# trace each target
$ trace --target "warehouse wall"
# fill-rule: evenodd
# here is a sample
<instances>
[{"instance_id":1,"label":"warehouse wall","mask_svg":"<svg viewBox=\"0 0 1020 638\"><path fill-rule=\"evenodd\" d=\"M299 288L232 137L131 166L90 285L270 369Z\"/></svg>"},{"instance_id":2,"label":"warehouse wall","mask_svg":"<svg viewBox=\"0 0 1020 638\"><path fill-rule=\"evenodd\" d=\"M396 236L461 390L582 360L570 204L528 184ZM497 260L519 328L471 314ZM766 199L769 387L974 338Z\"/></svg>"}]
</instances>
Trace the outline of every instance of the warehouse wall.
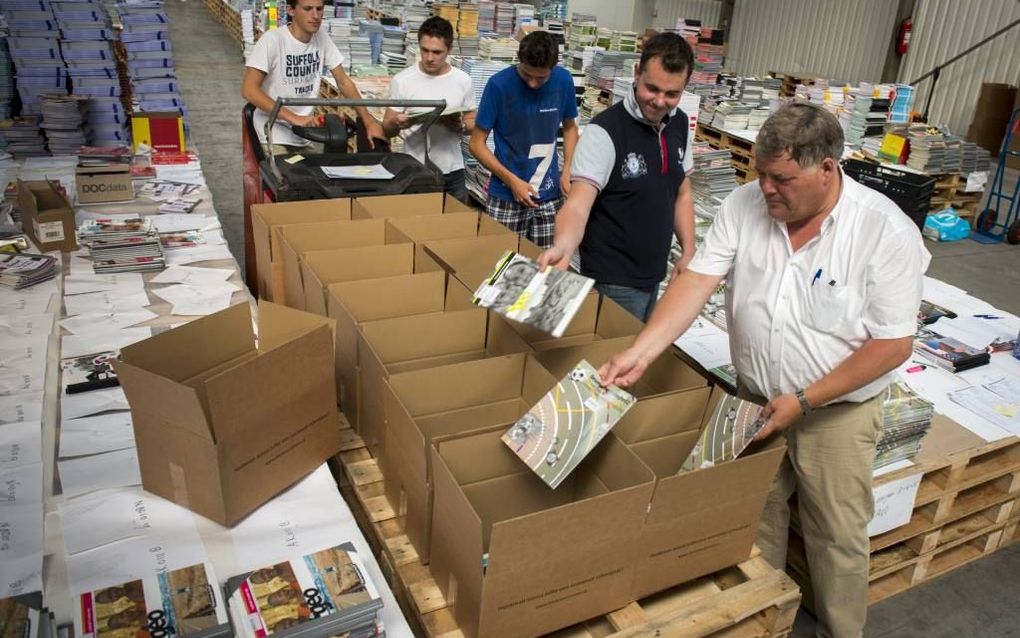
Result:
<instances>
[{"instance_id":1,"label":"warehouse wall","mask_svg":"<svg viewBox=\"0 0 1020 638\"><path fill-rule=\"evenodd\" d=\"M656 28L673 28L678 17L700 20L704 26L718 26L721 4L720 0L657 0L652 2L656 15L646 20L642 23L635 23L640 27L649 24Z\"/></svg>"},{"instance_id":2,"label":"warehouse wall","mask_svg":"<svg viewBox=\"0 0 1020 638\"><path fill-rule=\"evenodd\" d=\"M633 23L635 8L635 0L568 0L568 20L573 12L578 12L598 16L598 26L613 29L631 30L635 27ZM643 30L643 24L638 26Z\"/></svg>"},{"instance_id":3,"label":"warehouse wall","mask_svg":"<svg viewBox=\"0 0 1020 638\"><path fill-rule=\"evenodd\" d=\"M910 82L945 61L1020 17L1020 4L1015 0L918 0L913 19L913 39L900 67L899 82ZM965 135L970 125L982 82L996 82L1016 84L1020 81L1020 27L1017 27L943 70L936 87L929 118L931 122L948 124L954 133ZM919 83L915 109L922 112L929 92L930 79Z\"/></svg>"},{"instance_id":4,"label":"warehouse wall","mask_svg":"<svg viewBox=\"0 0 1020 638\"><path fill-rule=\"evenodd\" d=\"M892 0L798 0L736 0L726 68L743 75L761 75L771 70L817 74L850 82L879 80L894 28L894 22L898 3Z\"/></svg>"}]
</instances>

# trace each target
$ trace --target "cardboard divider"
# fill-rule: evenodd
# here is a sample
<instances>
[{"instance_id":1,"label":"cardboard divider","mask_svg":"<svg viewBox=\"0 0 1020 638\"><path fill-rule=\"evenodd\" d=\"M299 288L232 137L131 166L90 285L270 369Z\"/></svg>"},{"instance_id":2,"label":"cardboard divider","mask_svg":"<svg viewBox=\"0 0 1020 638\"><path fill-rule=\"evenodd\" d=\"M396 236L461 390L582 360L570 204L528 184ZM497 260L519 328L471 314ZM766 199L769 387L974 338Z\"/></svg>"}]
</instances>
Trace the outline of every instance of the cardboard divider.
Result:
<instances>
[{"instance_id":1,"label":"cardboard divider","mask_svg":"<svg viewBox=\"0 0 1020 638\"><path fill-rule=\"evenodd\" d=\"M423 244L428 241L462 238L484 237L493 235L514 234L509 229L484 214L475 212L449 212L441 216L434 215L407 217L395 217L387 219L389 226L415 243L416 261L425 264L436 270L442 270L441 266L428 257ZM426 271L424 267L419 267L418 272Z\"/></svg>"},{"instance_id":2,"label":"cardboard divider","mask_svg":"<svg viewBox=\"0 0 1020 638\"><path fill-rule=\"evenodd\" d=\"M113 363L132 411L143 488L224 525L232 525L336 454L340 447L332 355L332 321L266 302L259 304L260 333L266 336L256 346L248 304L240 304L121 349L121 360Z\"/></svg>"},{"instance_id":3,"label":"cardboard divider","mask_svg":"<svg viewBox=\"0 0 1020 638\"><path fill-rule=\"evenodd\" d=\"M637 554L634 538L639 533L654 486L654 474L611 432L555 491L548 487L524 465L502 441L497 431L437 441L430 450L435 485L430 569L465 635L503 637L544 634L619 608L629 604Z\"/></svg>"},{"instance_id":4,"label":"cardboard divider","mask_svg":"<svg viewBox=\"0 0 1020 638\"><path fill-rule=\"evenodd\" d=\"M285 225L332 221L349 221L351 217L351 199L343 198L251 205L251 214L253 238L256 254L258 297L278 303L284 303L283 268L280 241L281 228Z\"/></svg>"},{"instance_id":5,"label":"cardboard divider","mask_svg":"<svg viewBox=\"0 0 1020 638\"><path fill-rule=\"evenodd\" d=\"M392 373L440 366L446 364L531 351L503 319L479 308L447 312L399 317L363 323L359 327L358 358L358 402L360 435L385 471L387 462L384 446L385 440L386 416L383 400L383 382Z\"/></svg>"},{"instance_id":6,"label":"cardboard divider","mask_svg":"<svg viewBox=\"0 0 1020 638\"><path fill-rule=\"evenodd\" d=\"M385 222L381 220L358 220L350 221L322 222L283 226L280 231L283 283L283 300L286 305L301 310L305 309L305 298L304 273L301 266L307 252L320 251L400 244L410 245L410 241L387 229ZM379 276L397 274L392 271ZM350 276L348 280L364 277Z\"/></svg>"},{"instance_id":7,"label":"cardboard divider","mask_svg":"<svg viewBox=\"0 0 1020 638\"><path fill-rule=\"evenodd\" d=\"M400 243L306 252L299 263L303 288L304 311L325 316L327 312L327 290L329 285L342 282L364 280L410 274L414 274L414 249L412 244Z\"/></svg>"},{"instance_id":8,"label":"cardboard divider","mask_svg":"<svg viewBox=\"0 0 1020 638\"><path fill-rule=\"evenodd\" d=\"M434 440L494 427L504 431L542 397L557 381L535 361L524 354L505 356L393 375L383 384L384 404L387 420L385 436L385 467L387 496L405 518L405 532L424 563L429 561L429 536L432 502L430 462L428 448Z\"/></svg>"},{"instance_id":9,"label":"cardboard divider","mask_svg":"<svg viewBox=\"0 0 1020 638\"><path fill-rule=\"evenodd\" d=\"M645 522L634 544L642 553L636 559L636 574L632 596L635 600L746 560L757 536L758 525L773 479L787 449L779 439L752 445L737 460L677 475L724 392L720 389L699 388L640 400L614 428L614 433L656 474L656 487Z\"/></svg>"},{"instance_id":10,"label":"cardboard divider","mask_svg":"<svg viewBox=\"0 0 1020 638\"><path fill-rule=\"evenodd\" d=\"M327 315L336 321L335 355L337 388L341 409L355 430L360 430L358 418L358 326L365 322L404 316L473 308L472 304L459 295L449 296L446 273L435 271L431 272L330 284L327 288Z\"/></svg>"},{"instance_id":11,"label":"cardboard divider","mask_svg":"<svg viewBox=\"0 0 1020 638\"><path fill-rule=\"evenodd\" d=\"M459 238L424 241L424 249L444 270L455 275L462 272L476 273L480 272L491 273L502 256L507 250L518 251L521 239L514 234L498 234L474 238ZM463 282L468 286L477 285L470 282Z\"/></svg>"},{"instance_id":12,"label":"cardboard divider","mask_svg":"<svg viewBox=\"0 0 1020 638\"><path fill-rule=\"evenodd\" d=\"M439 215L444 213L461 212L475 212L475 210L449 195L439 192L428 193L389 195L357 198L353 201L352 214L354 219L381 219L395 217L407 217L427 215Z\"/></svg>"}]
</instances>

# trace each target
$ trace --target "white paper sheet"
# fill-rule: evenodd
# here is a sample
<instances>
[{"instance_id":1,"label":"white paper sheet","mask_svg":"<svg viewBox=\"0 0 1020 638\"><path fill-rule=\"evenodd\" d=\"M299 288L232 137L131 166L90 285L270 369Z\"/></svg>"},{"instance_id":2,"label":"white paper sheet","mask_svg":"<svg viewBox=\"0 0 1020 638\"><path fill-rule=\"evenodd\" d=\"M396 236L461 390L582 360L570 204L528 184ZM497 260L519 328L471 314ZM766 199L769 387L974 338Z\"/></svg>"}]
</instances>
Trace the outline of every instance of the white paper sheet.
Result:
<instances>
[{"instance_id":1,"label":"white paper sheet","mask_svg":"<svg viewBox=\"0 0 1020 638\"><path fill-rule=\"evenodd\" d=\"M0 509L9 506L31 504L41 504L43 500L43 468L41 462L37 462L8 468L0 470Z\"/></svg>"},{"instance_id":2,"label":"white paper sheet","mask_svg":"<svg viewBox=\"0 0 1020 638\"><path fill-rule=\"evenodd\" d=\"M200 166L188 165L155 165L156 179L188 184L205 185L205 181Z\"/></svg>"},{"instance_id":3,"label":"white paper sheet","mask_svg":"<svg viewBox=\"0 0 1020 638\"><path fill-rule=\"evenodd\" d=\"M143 290L124 294L119 291L105 291L64 297L64 306L68 316L86 314L97 314L102 313L106 314L132 311L148 306L152 303L147 294Z\"/></svg>"},{"instance_id":4,"label":"white paper sheet","mask_svg":"<svg viewBox=\"0 0 1020 638\"><path fill-rule=\"evenodd\" d=\"M1005 377L985 384L984 387L1003 399L1014 404L1020 405L1020 379L1013 377Z\"/></svg>"},{"instance_id":5,"label":"white paper sheet","mask_svg":"<svg viewBox=\"0 0 1020 638\"><path fill-rule=\"evenodd\" d=\"M74 554L124 539L155 535L189 539L195 543L199 539L194 516L189 510L145 491L140 486L99 491L67 500L58 507L65 545L69 554Z\"/></svg>"},{"instance_id":6,"label":"white paper sheet","mask_svg":"<svg viewBox=\"0 0 1020 638\"><path fill-rule=\"evenodd\" d=\"M25 291L9 291L14 294L4 295L0 296L0 315L35 315L44 314L48 310L53 293L39 294L16 294L26 292Z\"/></svg>"},{"instance_id":7,"label":"white paper sheet","mask_svg":"<svg viewBox=\"0 0 1020 638\"><path fill-rule=\"evenodd\" d=\"M28 421L20 423L11 423L0 426L0 469L5 469L42 462L42 429L40 421Z\"/></svg>"},{"instance_id":8,"label":"white paper sheet","mask_svg":"<svg viewBox=\"0 0 1020 638\"><path fill-rule=\"evenodd\" d=\"M125 328L157 318L156 314L147 310L140 309L123 312L105 313L87 313L61 320L60 325L71 333L77 334L100 331L104 328L108 330Z\"/></svg>"},{"instance_id":9,"label":"white paper sheet","mask_svg":"<svg viewBox=\"0 0 1020 638\"><path fill-rule=\"evenodd\" d=\"M225 282L235 271L231 269L208 268L185 266L171 266L152 279L151 283L167 284L172 283L178 283L201 286L207 283L216 283Z\"/></svg>"},{"instance_id":10,"label":"white paper sheet","mask_svg":"<svg viewBox=\"0 0 1020 638\"><path fill-rule=\"evenodd\" d=\"M961 315L954 319L943 317L930 326L932 330L944 336L956 339L972 347L979 349L987 348L994 340L1008 341L1016 338L1020 325L1001 314L989 315L995 319Z\"/></svg>"},{"instance_id":11,"label":"white paper sheet","mask_svg":"<svg viewBox=\"0 0 1020 638\"><path fill-rule=\"evenodd\" d=\"M126 410L130 409L122 388L114 387L73 394L61 394L60 401L61 419L74 419L99 414L103 412L117 410Z\"/></svg>"},{"instance_id":12,"label":"white paper sheet","mask_svg":"<svg viewBox=\"0 0 1020 638\"><path fill-rule=\"evenodd\" d=\"M975 386L970 387L955 391L950 394L950 399L961 406L999 427L1004 429L1020 437L1020 405L1013 403L983 387Z\"/></svg>"},{"instance_id":13,"label":"white paper sheet","mask_svg":"<svg viewBox=\"0 0 1020 638\"><path fill-rule=\"evenodd\" d=\"M44 525L44 506L41 502L15 505L7 505L0 507L0 560L0 564L8 561L21 559L43 553Z\"/></svg>"},{"instance_id":14,"label":"white paper sheet","mask_svg":"<svg viewBox=\"0 0 1020 638\"><path fill-rule=\"evenodd\" d=\"M198 286L176 284L163 288L153 289L153 293L173 305L171 313L175 315L207 315L229 308L233 294L238 288L232 284L225 282L208 282Z\"/></svg>"},{"instance_id":15,"label":"white paper sheet","mask_svg":"<svg viewBox=\"0 0 1020 638\"><path fill-rule=\"evenodd\" d=\"M151 535L119 541L92 550L70 555L67 559L69 588L73 596L78 596L83 592L123 583L208 561L202 544L193 539Z\"/></svg>"},{"instance_id":16,"label":"white paper sheet","mask_svg":"<svg viewBox=\"0 0 1020 638\"><path fill-rule=\"evenodd\" d=\"M332 166L325 166L321 167L322 172L327 178L334 179L353 179L376 180L390 180L395 176L380 163L372 165Z\"/></svg>"},{"instance_id":17,"label":"white paper sheet","mask_svg":"<svg viewBox=\"0 0 1020 638\"><path fill-rule=\"evenodd\" d=\"M728 334L709 321L700 317L695 319L690 328L673 343L706 369L710 369L732 363L730 354Z\"/></svg>"},{"instance_id":18,"label":"white paper sheet","mask_svg":"<svg viewBox=\"0 0 1020 638\"><path fill-rule=\"evenodd\" d=\"M69 263L69 275L88 275L95 274L91 258L80 256L71 256Z\"/></svg>"},{"instance_id":19,"label":"white paper sheet","mask_svg":"<svg viewBox=\"0 0 1020 638\"><path fill-rule=\"evenodd\" d=\"M135 442L131 413L127 410L77 419L64 419L60 425L59 458L66 458L134 448Z\"/></svg>"},{"instance_id":20,"label":"white paper sheet","mask_svg":"<svg viewBox=\"0 0 1020 638\"><path fill-rule=\"evenodd\" d=\"M27 422L39 422L41 419L43 399L43 391L23 395L5 396L0 396L0 424Z\"/></svg>"},{"instance_id":21,"label":"white paper sheet","mask_svg":"<svg viewBox=\"0 0 1020 638\"><path fill-rule=\"evenodd\" d=\"M152 327L135 327L116 330L105 329L94 332L85 332L81 334L66 335L61 338L61 358L67 358L117 350L152 336Z\"/></svg>"},{"instance_id":22,"label":"white paper sheet","mask_svg":"<svg viewBox=\"0 0 1020 638\"><path fill-rule=\"evenodd\" d=\"M42 590L42 584L43 552L41 551L22 558L0 562L0 598L7 598Z\"/></svg>"},{"instance_id":23,"label":"white paper sheet","mask_svg":"<svg viewBox=\"0 0 1020 638\"><path fill-rule=\"evenodd\" d=\"M72 496L100 489L141 485L141 479L136 449L129 449L71 459L57 462L62 492L66 496Z\"/></svg>"},{"instance_id":24,"label":"white paper sheet","mask_svg":"<svg viewBox=\"0 0 1020 638\"><path fill-rule=\"evenodd\" d=\"M118 290L125 292L135 292L144 290L144 283L141 273L115 273L111 274L70 275L64 279L64 295L71 295Z\"/></svg>"},{"instance_id":25,"label":"white paper sheet","mask_svg":"<svg viewBox=\"0 0 1020 638\"><path fill-rule=\"evenodd\" d=\"M192 248L183 248L171 250L166 252L166 262L168 266L179 265L184 265L201 262L233 259L232 255L226 245L226 243L221 245L209 245L199 246Z\"/></svg>"},{"instance_id":26,"label":"white paper sheet","mask_svg":"<svg viewBox=\"0 0 1020 638\"><path fill-rule=\"evenodd\" d=\"M0 315L0 343L4 343L8 339L19 339L27 337L49 336L53 330L55 315L47 313L34 315Z\"/></svg>"},{"instance_id":27,"label":"white paper sheet","mask_svg":"<svg viewBox=\"0 0 1020 638\"><path fill-rule=\"evenodd\" d=\"M153 223L159 233L174 233L195 230L199 230L208 225L209 221L206 217L200 215L172 213L170 214L163 214L153 217Z\"/></svg>"},{"instance_id":28,"label":"white paper sheet","mask_svg":"<svg viewBox=\"0 0 1020 638\"><path fill-rule=\"evenodd\" d=\"M44 390L49 339L48 335L38 335L31 337L9 341L0 346L0 396L7 396L38 392Z\"/></svg>"},{"instance_id":29,"label":"white paper sheet","mask_svg":"<svg viewBox=\"0 0 1020 638\"><path fill-rule=\"evenodd\" d=\"M910 459L902 459L901 460L891 463L878 469L873 472L873 477L878 477L913 466L915 465Z\"/></svg>"},{"instance_id":30,"label":"white paper sheet","mask_svg":"<svg viewBox=\"0 0 1020 638\"><path fill-rule=\"evenodd\" d=\"M886 483L875 487L873 491L874 501L874 515L868 526L868 533L869 537L884 533L905 525L910 521L918 489L923 475L920 473Z\"/></svg>"}]
</instances>

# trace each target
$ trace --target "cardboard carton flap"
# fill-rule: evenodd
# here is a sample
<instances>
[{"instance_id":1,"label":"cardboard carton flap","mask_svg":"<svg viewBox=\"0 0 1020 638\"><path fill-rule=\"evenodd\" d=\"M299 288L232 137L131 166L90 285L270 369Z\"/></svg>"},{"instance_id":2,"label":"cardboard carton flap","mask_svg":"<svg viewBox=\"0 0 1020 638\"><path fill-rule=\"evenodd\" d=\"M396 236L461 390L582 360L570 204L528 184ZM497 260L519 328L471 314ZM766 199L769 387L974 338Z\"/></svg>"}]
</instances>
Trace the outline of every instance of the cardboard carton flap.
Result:
<instances>
[{"instance_id":1,"label":"cardboard carton flap","mask_svg":"<svg viewBox=\"0 0 1020 638\"><path fill-rule=\"evenodd\" d=\"M426 214L439 214L443 212L444 200L442 191L427 193L388 195L356 198L354 203L356 208L374 217L380 218L390 216L416 216Z\"/></svg>"},{"instance_id":2,"label":"cardboard carton flap","mask_svg":"<svg viewBox=\"0 0 1020 638\"><path fill-rule=\"evenodd\" d=\"M178 428L204 440L216 443L215 435L209 424L209 417L198 393L195 389L123 361L115 361L113 364L132 410L134 431L147 430L164 430L168 428Z\"/></svg>"},{"instance_id":3,"label":"cardboard carton flap","mask_svg":"<svg viewBox=\"0 0 1020 638\"><path fill-rule=\"evenodd\" d=\"M487 269L491 273L500 258L507 250L518 250L520 238L516 235L508 234L471 238L460 238L428 241L424 243L425 251L449 272L471 271L475 272Z\"/></svg>"},{"instance_id":4,"label":"cardboard carton flap","mask_svg":"<svg viewBox=\"0 0 1020 638\"><path fill-rule=\"evenodd\" d=\"M640 399L624 416L612 431L629 445L650 439L656 439L683 431L692 431L697 433L704 421L706 408L710 394L710 388L706 387Z\"/></svg>"},{"instance_id":5,"label":"cardboard carton flap","mask_svg":"<svg viewBox=\"0 0 1020 638\"><path fill-rule=\"evenodd\" d=\"M647 439L628 445L654 473L660 479L668 479L675 476L684 459L688 456L699 438L698 430L680 432L654 439Z\"/></svg>"},{"instance_id":6,"label":"cardboard carton flap","mask_svg":"<svg viewBox=\"0 0 1020 638\"><path fill-rule=\"evenodd\" d=\"M179 382L189 379L226 362L251 354L256 350L249 305L241 303L126 347L121 349L121 360L134 366Z\"/></svg>"},{"instance_id":7,"label":"cardboard carton flap","mask_svg":"<svg viewBox=\"0 0 1020 638\"><path fill-rule=\"evenodd\" d=\"M349 220L331 221L282 225L280 233L282 241L288 244L299 256L309 251L359 247L370 245L380 245L384 243L385 233L385 222L378 220Z\"/></svg>"},{"instance_id":8,"label":"cardboard carton flap","mask_svg":"<svg viewBox=\"0 0 1020 638\"><path fill-rule=\"evenodd\" d=\"M319 250L304 253L303 266L308 268L324 287L332 283L398 275L412 272L414 263L413 244L391 244Z\"/></svg>"},{"instance_id":9,"label":"cardboard carton flap","mask_svg":"<svg viewBox=\"0 0 1020 638\"><path fill-rule=\"evenodd\" d=\"M403 275L373 279L334 283L329 285L328 293L339 302L356 322L373 321L408 314L423 314L427 312L442 312L444 307L445 274L439 270L435 272Z\"/></svg>"},{"instance_id":10,"label":"cardboard carton flap","mask_svg":"<svg viewBox=\"0 0 1020 638\"><path fill-rule=\"evenodd\" d=\"M331 332L334 320L322 316L293 309L288 307L259 299L258 306L259 352L264 353L292 340L299 336L310 332L322 326L330 327Z\"/></svg>"},{"instance_id":11,"label":"cardboard carton flap","mask_svg":"<svg viewBox=\"0 0 1020 638\"><path fill-rule=\"evenodd\" d=\"M351 201L348 197L322 200L311 200L296 202L281 202L261 204L252 204L251 209L253 219L260 220L266 226L327 221L324 216L334 217L338 220L350 219Z\"/></svg>"},{"instance_id":12,"label":"cardboard carton flap","mask_svg":"<svg viewBox=\"0 0 1020 638\"><path fill-rule=\"evenodd\" d=\"M608 339L626 336L636 336L644 327L644 323L609 297L602 297L599 309L596 331L603 338Z\"/></svg>"},{"instance_id":13,"label":"cardboard carton flap","mask_svg":"<svg viewBox=\"0 0 1020 638\"><path fill-rule=\"evenodd\" d=\"M387 219L388 224L397 230L409 239L417 243L432 240L437 240L466 237L473 237L477 235L479 224L479 213L458 212L438 216L432 215L408 217L395 217Z\"/></svg>"},{"instance_id":14,"label":"cardboard carton flap","mask_svg":"<svg viewBox=\"0 0 1020 638\"><path fill-rule=\"evenodd\" d=\"M406 407L411 415L432 414L449 410L519 397L526 358L523 353L454 364L428 369L390 375L389 382L396 396Z\"/></svg>"},{"instance_id":15,"label":"cardboard carton flap","mask_svg":"<svg viewBox=\"0 0 1020 638\"><path fill-rule=\"evenodd\" d=\"M483 349L485 344L487 313L480 309L469 310L390 318L361 324L363 335L384 364L458 352Z\"/></svg>"}]
</instances>

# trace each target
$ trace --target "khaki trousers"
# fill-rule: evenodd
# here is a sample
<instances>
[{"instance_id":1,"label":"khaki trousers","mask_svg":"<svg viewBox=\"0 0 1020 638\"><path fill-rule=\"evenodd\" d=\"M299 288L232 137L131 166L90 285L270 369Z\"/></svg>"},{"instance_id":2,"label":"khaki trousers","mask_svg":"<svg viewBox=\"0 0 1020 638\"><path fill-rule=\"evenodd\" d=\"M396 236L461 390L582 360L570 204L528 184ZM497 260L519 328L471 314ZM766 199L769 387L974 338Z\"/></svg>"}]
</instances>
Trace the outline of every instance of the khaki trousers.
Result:
<instances>
[{"instance_id":1,"label":"khaki trousers","mask_svg":"<svg viewBox=\"0 0 1020 638\"><path fill-rule=\"evenodd\" d=\"M818 620L817 636L825 638L856 638L861 637L866 620L870 545L866 528L873 515L872 472L876 441L881 428L881 395L863 403L845 403L819 409L799 420L786 433L788 453L773 484L762 518L757 542L766 560L779 569L785 567L790 516L789 499L795 491Z\"/></svg>"}]
</instances>

